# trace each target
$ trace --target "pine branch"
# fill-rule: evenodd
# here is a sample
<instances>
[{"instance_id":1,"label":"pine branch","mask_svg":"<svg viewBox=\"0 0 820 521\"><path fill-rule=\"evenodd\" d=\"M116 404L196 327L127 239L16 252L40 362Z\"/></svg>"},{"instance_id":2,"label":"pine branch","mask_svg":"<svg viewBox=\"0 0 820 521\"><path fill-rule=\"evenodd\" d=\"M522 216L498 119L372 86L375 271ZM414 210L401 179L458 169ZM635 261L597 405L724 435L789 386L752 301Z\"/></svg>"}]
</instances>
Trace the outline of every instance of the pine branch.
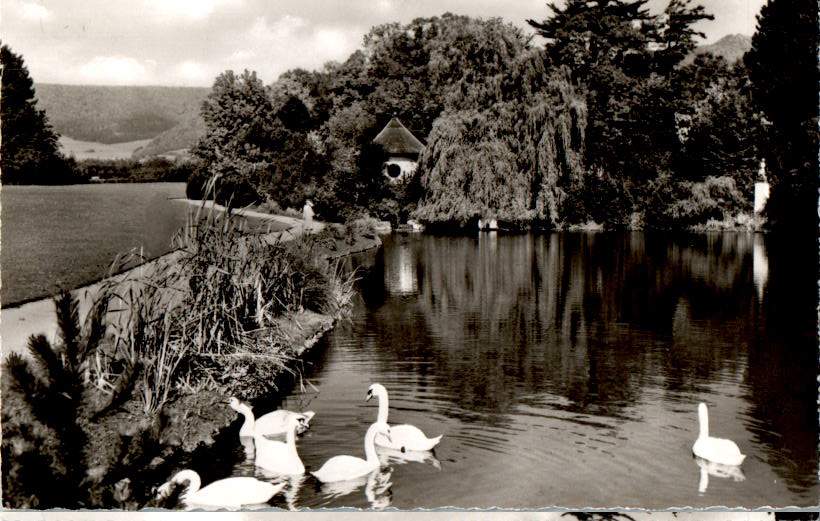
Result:
<instances>
[{"instance_id":1,"label":"pine branch","mask_svg":"<svg viewBox=\"0 0 820 521\"><path fill-rule=\"evenodd\" d=\"M80 338L78 311L78 303L77 299L72 297L70 293L66 291L55 299L58 329L63 343L68 363L68 368L70 372L75 372L81 361L79 349L79 336Z\"/></svg>"},{"instance_id":2,"label":"pine branch","mask_svg":"<svg viewBox=\"0 0 820 521\"><path fill-rule=\"evenodd\" d=\"M65 369L57 354L50 343L43 334L30 336L28 342L28 350L34 360L40 364L46 372L46 377L56 384L58 388L65 388L66 384Z\"/></svg>"},{"instance_id":3,"label":"pine branch","mask_svg":"<svg viewBox=\"0 0 820 521\"><path fill-rule=\"evenodd\" d=\"M28 400L34 397L41 395L42 389L42 385L32 372L29 365L29 362L17 353L10 353L5 361L5 369L7 374L10 375L12 388Z\"/></svg>"}]
</instances>

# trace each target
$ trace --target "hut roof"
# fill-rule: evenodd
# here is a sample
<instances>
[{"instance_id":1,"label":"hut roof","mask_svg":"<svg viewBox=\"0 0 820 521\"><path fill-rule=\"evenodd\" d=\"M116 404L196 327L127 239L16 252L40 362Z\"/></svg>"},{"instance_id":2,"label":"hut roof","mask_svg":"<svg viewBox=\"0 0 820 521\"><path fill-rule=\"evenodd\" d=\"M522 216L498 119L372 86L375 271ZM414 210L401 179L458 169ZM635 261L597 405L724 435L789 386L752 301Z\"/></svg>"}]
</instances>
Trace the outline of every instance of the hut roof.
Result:
<instances>
[{"instance_id":1,"label":"hut roof","mask_svg":"<svg viewBox=\"0 0 820 521\"><path fill-rule=\"evenodd\" d=\"M391 154L419 154L424 148L424 144L419 141L397 118L393 117L381 132L374 138L373 142L379 144L386 153Z\"/></svg>"}]
</instances>

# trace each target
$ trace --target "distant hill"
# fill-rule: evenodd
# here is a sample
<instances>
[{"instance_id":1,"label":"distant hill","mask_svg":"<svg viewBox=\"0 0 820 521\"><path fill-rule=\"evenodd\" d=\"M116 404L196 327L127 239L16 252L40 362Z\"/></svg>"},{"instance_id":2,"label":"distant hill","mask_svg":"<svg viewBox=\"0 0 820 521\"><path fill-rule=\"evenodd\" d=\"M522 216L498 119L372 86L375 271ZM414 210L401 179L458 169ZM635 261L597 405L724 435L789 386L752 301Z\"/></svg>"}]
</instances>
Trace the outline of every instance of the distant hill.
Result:
<instances>
[{"instance_id":1,"label":"distant hill","mask_svg":"<svg viewBox=\"0 0 820 521\"><path fill-rule=\"evenodd\" d=\"M124 86L99 86L35 84L38 106L46 111L47 116L54 129L63 136L76 140L109 144L129 142L155 138L179 125L191 127L191 118L198 118L201 104L211 90L207 88Z\"/></svg>"},{"instance_id":2,"label":"distant hill","mask_svg":"<svg viewBox=\"0 0 820 521\"><path fill-rule=\"evenodd\" d=\"M166 156L170 158L187 157L187 149L196 143L205 133L205 124L198 111L184 116L181 122L153 138L150 142L134 151L133 158L138 159L156 156Z\"/></svg>"},{"instance_id":3,"label":"distant hill","mask_svg":"<svg viewBox=\"0 0 820 521\"><path fill-rule=\"evenodd\" d=\"M684 60L684 64L692 63L695 55L710 53L716 56L722 56L730 65L742 59L743 55L751 49L751 37L740 34L734 34L725 36L713 44L703 45L696 48L695 51Z\"/></svg>"}]
</instances>

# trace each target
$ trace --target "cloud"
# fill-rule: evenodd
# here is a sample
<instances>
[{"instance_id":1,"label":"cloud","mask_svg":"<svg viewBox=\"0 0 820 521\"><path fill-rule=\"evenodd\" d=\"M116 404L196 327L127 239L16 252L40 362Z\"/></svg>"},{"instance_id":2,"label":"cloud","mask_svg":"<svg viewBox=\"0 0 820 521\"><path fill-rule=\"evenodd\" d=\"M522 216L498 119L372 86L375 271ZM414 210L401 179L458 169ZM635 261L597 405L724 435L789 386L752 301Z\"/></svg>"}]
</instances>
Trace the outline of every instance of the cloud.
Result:
<instances>
[{"instance_id":1,"label":"cloud","mask_svg":"<svg viewBox=\"0 0 820 521\"><path fill-rule=\"evenodd\" d=\"M307 18L287 14L279 17L272 21L262 16L255 18L245 32L239 31L244 36L225 42L232 51L227 53L222 63L227 68L240 71L246 68L257 71L261 79L267 83L275 81L281 73L293 68L317 69L330 60L344 60L361 44L363 28L311 23Z\"/></svg>"},{"instance_id":2,"label":"cloud","mask_svg":"<svg viewBox=\"0 0 820 521\"><path fill-rule=\"evenodd\" d=\"M79 75L84 83L99 84L143 85L152 83L152 79L148 69L134 58L123 56L97 56L79 67Z\"/></svg>"},{"instance_id":3,"label":"cloud","mask_svg":"<svg viewBox=\"0 0 820 521\"><path fill-rule=\"evenodd\" d=\"M210 70L203 64L192 60L188 60L179 64L176 69L176 73L179 79L179 84L184 85L206 85L212 82L215 75L212 70Z\"/></svg>"},{"instance_id":4,"label":"cloud","mask_svg":"<svg viewBox=\"0 0 820 521\"><path fill-rule=\"evenodd\" d=\"M215 11L219 8L233 4L237 5L242 2L239 0L151 0L151 6L157 19L168 22L179 20L196 21L205 20Z\"/></svg>"},{"instance_id":5,"label":"cloud","mask_svg":"<svg viewBox=\"0 0 820 521\"><path fill-rule=\"evenodd\" d=\"M41 4L33 2L27 2L22 5L22 17L31 21L36 21L45 20L51 17L51 11Z\"/></svg>"},{"instance_id":6,"label":"cloud","mask_svg":"<svg viewBox=\"0 0 820 521\"><path fill-rule=\"evenodd\" d=\"M258 17L253 22L248 33L251 40L257 43L265 43L278 42L293 36L297 32L308 25L308 22L303 18L297 16L285 15L280 18L271 24L268 23L265 17Z\"/></svg>"}]
</instances>

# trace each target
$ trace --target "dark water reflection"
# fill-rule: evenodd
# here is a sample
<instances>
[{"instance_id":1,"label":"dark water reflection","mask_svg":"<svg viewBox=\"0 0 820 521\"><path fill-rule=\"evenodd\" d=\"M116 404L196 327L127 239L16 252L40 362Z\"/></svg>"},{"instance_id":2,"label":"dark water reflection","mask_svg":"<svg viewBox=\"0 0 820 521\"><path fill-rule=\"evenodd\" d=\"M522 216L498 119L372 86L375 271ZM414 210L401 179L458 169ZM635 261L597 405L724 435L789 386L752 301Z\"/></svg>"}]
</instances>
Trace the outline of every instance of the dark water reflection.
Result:
<instances>
[{"instance_id":1,"label":"dark water reflection","mask_svg":"<svg viewBox=\"0 0 820 521\"><path fill-rule=\"evenodd\" d=\"M361 436L376 414L375 407L362 401L369 383L380 381L391 391L391 423L414 423L430 435L445 434L435 453L441 469L427 463L388 464L390 494L380 500L398 508L457 506L532 508L553 506L668 507L816 505L818 501L817 328L816 256L759 234L681 235L564 233L547 235L482 235L468 239L419 235L389 237L381 252L353 260L359 266L361 297L351 323L337 328L310 378L320 393L294 394L284 406L316 410L313 432L298 444L308 470L318 468L326 458L339 453L361 455ZM748 456L739 475L705 467L690 455L697 433L696 403L709 403L713 435L733 438ZM365 493L331 496L314 487L302 486L297 506L368 506ZM699 493L701 470L711 478Z\"/></svg>"}]
</instances>

